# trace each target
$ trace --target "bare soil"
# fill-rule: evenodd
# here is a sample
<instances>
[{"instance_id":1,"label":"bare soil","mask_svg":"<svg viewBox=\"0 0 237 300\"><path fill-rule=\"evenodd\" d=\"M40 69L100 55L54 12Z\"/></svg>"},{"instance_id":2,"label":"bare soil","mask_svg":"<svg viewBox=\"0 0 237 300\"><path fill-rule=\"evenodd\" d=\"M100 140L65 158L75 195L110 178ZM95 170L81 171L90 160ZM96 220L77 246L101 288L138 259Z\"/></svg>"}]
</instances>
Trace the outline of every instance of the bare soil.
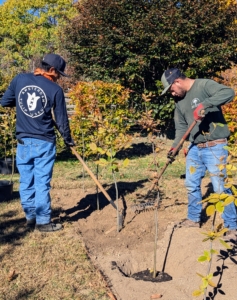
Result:
<instances>
[{"instance_id":1,"label":"bare soil","mask_svg":"<svg viewBox=\"0 0 237 300\"><path fill-rule=\"evenodd\" d=\"M201 263L196 260L202 255L204 250L208 250L210 246L209 242L203 243L204 233L211 228L212 220L203 215L203 223L202 228L179 228L175 225L186 217L187 203L186 192L183 179L176 178L171 180L162 180L162 192L160 204L158 211L158 239L156 253L157 257L156 270L160 272L166 272L173 280L162 282L152 282L154 265L155 229L155 210L147 210L135 215L132 208L133 202L127 199L137 199L138 192L146 190L144 185L136 183L119 183L119 207L122 208L122 198L125 204L126 212L123 229L117 233L117 224L116 211L104 197L102 193L99 193L100 209L97 211L97 199L96 188L89 188L85 190L77 188L69 190L52 189L52 197L55 204L63 207L60 216L62 222L71 222L78 233L82 237L92 261L103 273L116 299L129 300L143 300L156 299L160 296L165 300L188 300L193 299L192 292L198 289L201 284L201 279L195 272L205 275L209 272L207 262ZM213 257L211 271L214 275L213 281L217 284L217 288L209 287L206 296L206 300L223 300L237 300L237 248L234 244L234 250L228 253L219 242L214 242L213 249L221 250L221 254ZM132 278L132 274L148 270L151 275L151 281L137 280ZM208 193L210 186L209 178L204 178L202 185L203 194ZM107 186L106 188L111 197L115 200L115 191L113 186ZM217 219L216 224L222 221ZM204 299L200 297L196 299Z\"/></svg>"}]
</instances>

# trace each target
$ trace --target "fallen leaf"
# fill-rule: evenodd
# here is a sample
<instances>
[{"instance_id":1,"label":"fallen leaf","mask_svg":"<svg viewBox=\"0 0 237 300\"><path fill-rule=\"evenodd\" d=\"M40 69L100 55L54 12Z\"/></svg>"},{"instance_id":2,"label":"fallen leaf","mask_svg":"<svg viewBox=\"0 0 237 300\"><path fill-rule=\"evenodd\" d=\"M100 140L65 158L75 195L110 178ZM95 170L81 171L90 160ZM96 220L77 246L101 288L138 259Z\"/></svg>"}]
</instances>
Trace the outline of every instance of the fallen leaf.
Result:
<instances>
[{"instance_id":1,"label":"fallen leaf","mask_svg":"<svg viewBox=\"0 0 237 300\"><path fill-rule=\"evenodd\" d=\"M13 280L16 273L15 270L11 270L8 274L8 278L7 276L8 281L12 281Z\"/></svg>"},{"instance_id":2,"label":"fallen leaf","mask_svg":"<svg viewBox=\"0 0 237 300\"><path fill-rule=\"evenodd\" d=\"M196 168L192 166L190 166L189 170L191 175L195 173L196 172Z\"/></svg>"},{"instance_id":3,"label":"fallen leaf","mask_svg":"<svg viewBox=\"0 0 237 300\"><path fill-rule=\"evenodd\" d=\"M157 299L162 298L162 295L160 294L154 294L150 296L150 299Z\"/></svg>"},{"instance_id":4,"label":"fallen leaf","mask_svg":"<svg viewBox=\"0 0 237 300\"><path fill-rule=\"evenodd\" d=\"M116 300L116 299L112 293L108 292L107 294L112 300Z\"/></svg>"}]
</instances>

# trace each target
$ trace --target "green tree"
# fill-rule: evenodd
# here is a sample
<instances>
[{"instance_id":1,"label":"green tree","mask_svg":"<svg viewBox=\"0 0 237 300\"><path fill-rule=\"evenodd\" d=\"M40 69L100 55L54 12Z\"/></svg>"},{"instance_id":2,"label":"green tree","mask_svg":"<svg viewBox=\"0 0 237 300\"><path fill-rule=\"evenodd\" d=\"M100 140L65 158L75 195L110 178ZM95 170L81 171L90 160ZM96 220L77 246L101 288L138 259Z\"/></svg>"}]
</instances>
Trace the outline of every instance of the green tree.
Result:
<instances>
[{"instance_id":1,"label":"green tree","mask_svg":"<svg viewBox=\"0 0 237 300\"><path fill-rule=\"evenodd\" d=\"M28 0L21 1L13 0L7 0L4 4L0 6L0 94L4 91L12 78L20 71L32 71L44 53L48 53L53 51L60 52L61 48L60 49L59 37L61 28L66 21L74 16L76 11L71 0L36 0L32 1Z\"/></svg>"},{"instance_id":2,"label":"green tree","mask_svg":"<svg viewBox=\"0 0 237 300\"><path fill-rule=\"evenodd\" d=\"M237 10L236 1L228 1L228 8L227 1L205 0L196 1L184 0L179 1L173 0L84 0L78 2L76 6L78 14L65 28L62 38L62 43L71 55L75 71L74 75L78 78L83 75L91 80L118 81L124 86L130 88L138 98L140 103L142 93L153 93L152 101L148 104L161 119L167 117L167 99L157 97L161 89L159 81L163 72L166 68L176 66L182 69L188 76L199 77L213 76L217 71L221 71L230 67L230 62L236 58L236 31L237 25L235 21ZM172 107L168 107L168 112L172 112Z\"/></svg>"}]
</instances>

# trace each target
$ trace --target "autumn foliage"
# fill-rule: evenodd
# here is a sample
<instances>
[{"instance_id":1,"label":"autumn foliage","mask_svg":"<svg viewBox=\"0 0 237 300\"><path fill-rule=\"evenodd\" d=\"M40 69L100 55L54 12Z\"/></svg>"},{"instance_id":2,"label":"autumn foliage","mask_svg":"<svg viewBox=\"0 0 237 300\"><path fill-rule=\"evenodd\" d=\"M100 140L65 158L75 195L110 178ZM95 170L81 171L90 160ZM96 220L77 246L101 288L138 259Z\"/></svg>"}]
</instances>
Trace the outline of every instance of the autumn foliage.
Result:
<instances>
[{"instance_id":1,"label":"autumn foliage","mask_svg":"<svg viewBox=\"0 0 237 300\"><path fill-rule=\"evenodd\" d=\"M75 10L71 0L36 0L32 1L28 0L21 1L13 0L6 0L0 7L0 95L4 92L12 79L18 72L33 72L38 65L44 54L52 52L62 53L63 51L60 46L59 38L63 24L75 15Z\"/></svg>"},{"instance_id":2,"label":"autumn foliage","mask_svg":"<svg viewBox=\"0 0 237 300\"><path fill-rule=\"evenodd\" d=\"M237 94L234 99L231 103L228 104L223 106L222 109L223 112L226 120L228 124L229 129L231 133L229 140L229 143L232 144L236 143L237 137ZM220 81L224 84L231 87L237 92L237 67L233 66L231 69L227 70L221 74L223 78L224 79Z\"/></svg>"},{"instance_id":3,"label":"autumn foliage","mask_svg":"<svg viewBox=\"0 0 237 300\"><path fill-rule=\"evenodd\" d=\"M78 82L74 87L69 94L71 100L71 104L75 105L75 112L71 119L70 125L72 134L77 146L77 150L85 156L88 156L94 153L93 148L89 146L93 144L102 149L103 149L103 153L109 150L112 150L116 152L129 144L131 139L127 133L130 127L132 118L134 117L134 112L129 109L128 101L129 95L129 90L122 87L121 85L113 83L107 83L100 81L95 81L93 82Z\"/></svg>"}]
</instances>

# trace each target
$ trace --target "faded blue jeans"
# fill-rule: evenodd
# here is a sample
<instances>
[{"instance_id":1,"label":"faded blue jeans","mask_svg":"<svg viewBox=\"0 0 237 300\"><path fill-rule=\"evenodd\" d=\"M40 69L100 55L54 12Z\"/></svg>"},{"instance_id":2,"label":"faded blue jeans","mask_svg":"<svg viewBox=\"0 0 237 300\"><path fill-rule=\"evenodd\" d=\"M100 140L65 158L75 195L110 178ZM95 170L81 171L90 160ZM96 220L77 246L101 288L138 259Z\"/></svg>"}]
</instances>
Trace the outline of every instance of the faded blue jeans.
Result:
<instances>
[{"instance_id":1,"label":"faded blue jeans","mask_svg":"<svg viewBox=\"0 0 237 300\"><path fill-rule=\"evenodd\" d=\"M210 178L213 186L214 193L220 193L224 192L230 194L231 194L230 189L224 189L224 177L217 176L221 173L220 172L218 165L226 163L226 159L228 155L228 151L222 148L227 145L223 143L224 144L218 144L212 147L203 148L199 148L195 145L191 143L189 150L186 160L186 179L185 183L188 193L188 219L189 219L195 222L199 222L201 216L202 204L198 202L202 200L201 188L200 187L202 178L203 178L207 169L210 174ZM237 219L236 208L233 202L230 205L226 206L224 211L222 215L224 222L224 226L230 229L237 229ZM223 169L222 173L226 171Z\"/></svg>"},{"instance_id":2,"label":"faded blue jeans","mask_svg":"<svg viewBox=\"0 0 237 300\"><path fill-rule=\"evenodd\" d=\"M27 220L36 219L37 224L41 225L50 223L51 219L51 209L50 186L50 182L52 177L53 167L56 155L56 147L54 143L48 142L43 140L32 138L22 138L23 145L18 143L16 161L20 176L20 186L19 190L20 194L21 202Z\"/></svg>"}]
</instances>

